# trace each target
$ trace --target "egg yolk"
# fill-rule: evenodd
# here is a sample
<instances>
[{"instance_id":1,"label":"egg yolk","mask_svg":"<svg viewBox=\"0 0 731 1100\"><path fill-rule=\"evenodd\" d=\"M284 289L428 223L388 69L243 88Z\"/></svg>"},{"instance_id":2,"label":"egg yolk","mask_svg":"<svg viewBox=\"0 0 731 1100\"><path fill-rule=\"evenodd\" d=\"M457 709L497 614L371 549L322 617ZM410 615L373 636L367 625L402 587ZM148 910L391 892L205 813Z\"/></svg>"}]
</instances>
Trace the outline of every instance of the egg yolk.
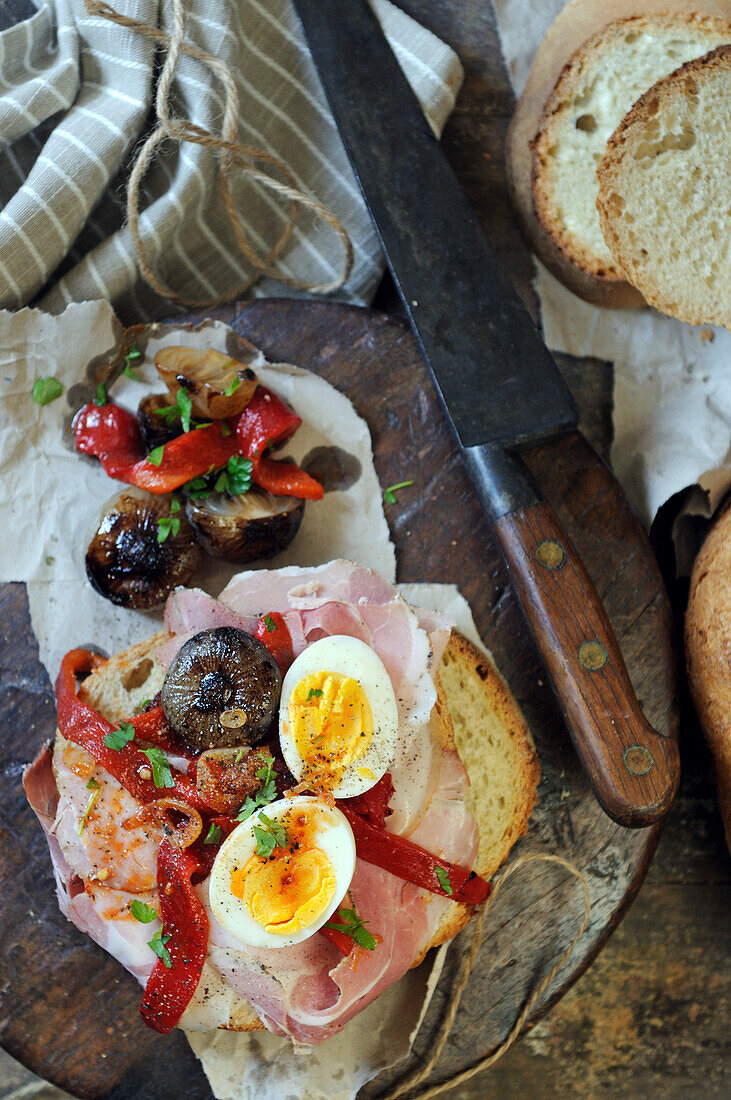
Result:
<instances>
[{"instance_id":1,"label":"egg yolk","mask_svg":"<svg viewBox=\"0 0 731 1100\"><path fill-rule=\"evenodd\" d=\"M324 770L337 780L349 765L358 759L368 750L373 734L373 717L368 698L357 680L338 673L323 670L306 676L296 684L290 695L288 711L291 733L302 760L322 774Z\"/></svg>"},{"instance_id":2,"label":"egg yolk","mask_svg":"<svg viewBox=\"0 0 731 1100\"><path fill-rule=\"evenodd\" d=\"M265 861L254 855L244 867L235 869L231 876L231 892L241 900L255 921L269 933L280 935L295 933L313 923L325 910L332 900L336 887L335 871L329 859L321 849L316 847L292 852L282 849L276 849L279 855Z\"/></svg>"}]
</instances>

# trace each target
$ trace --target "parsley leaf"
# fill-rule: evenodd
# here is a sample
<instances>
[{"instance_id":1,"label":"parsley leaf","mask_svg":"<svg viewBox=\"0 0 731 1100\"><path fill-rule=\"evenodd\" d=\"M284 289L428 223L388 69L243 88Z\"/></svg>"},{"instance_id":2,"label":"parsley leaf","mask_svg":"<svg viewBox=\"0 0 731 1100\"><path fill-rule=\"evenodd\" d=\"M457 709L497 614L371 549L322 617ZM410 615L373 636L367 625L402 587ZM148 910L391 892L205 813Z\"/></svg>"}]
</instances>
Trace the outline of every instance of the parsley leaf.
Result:
<instances>
[{"instance_id":1,"label":"parsley leaf","mask_svg":"<svg viewBox=\"0 0 731 1100\"><path fill-rule=\"evenodd\" d=\"M277 627L276 623L271 614L265 615L263 620L267 631L269 633L276 631Z\"/></svg>"},{"instance_id":2,"label":"parsley leaf","mask_svg":"<svg viewBox=\"0 0 731 1100\"><path fill-rule=\"evenodd\" d=\"M442 888L449 896L453 896L453 891L450 879L448 873L441 867L437 866L436 871L437 877Z\"/></svg>"},{"instance_id":3,"label":"parsley leaf","mask_svg":"<svg viewBox=\"0 0 731 1100\"><path fill-rule=\"evenodd\" d=\"M132 369L131 362L141 357L141 353L137 348L135 344L132 344L124 360L124 364L123 373L128 377L135 381L139 382L143 381L136 372Z\"/></svg>"},{"instance_id":4,"label":"parsley leaf","mask_svg":"<svg viewBox=\"0 0 731 1100\"><path fill-rule=\"evenodd\" d=\"M213 491L209 485L207 478L213 471L215 467L211 464L206 474L197 476L187 482L181 487L183 492L193 499L204 499L210 496Z\"/></svg>"},{"instance_id":5,"label":"parsley leaf","mask_svg":"<svg viewBox=\"0 0 731 1100\"><path fill-rule=\"evenodd\" d=\"M107 403L106 386L104 382L100 382L96 388L96 394L94 403L98 406L103 406Z\"/></svg>"},{"instance_id":6,"label":"parsley leaf","mask_svg":"<svg viewBox=\"0 0 731 1100\"><path fill-rule=\"evenodd\" d=\"M184 433L190 432L191 428L192 399L188 391L182 386L176 394L176 404L158 409L156 415L168 423L180 417Z\"/></svg>"},{"instance_id":7,"label":"parsley leaf","mask_svg":"<svg viewBox=\"0 0 731 1100\"><path fill-rule=\"evenodd\" d=\"M262 811L259 815L259 821L263 824L253 826L253 832L257 842L256 855L262 858L268 858L272 853L275 847L285 847L288 842L288 836L286 828L281 823L269 818Z\"/></svg>"},{"instance_id":8,"label":"parsley leaf","mask_svg":"<svg viewBox=\"0 0 731 1100\"><path fill-rule=\"evenodd\" d=\"M171 940L171 934L163 934L159 930L147 944L169 970L172 968L172 961L168 950L165 945Z\"/></svg>"},{"instance_id":9,"label":"parsley leaf","mask_svg":"<svg viewBox=\"0 0 731 1100\"><path fill-rule=\"evenodd\" d=\"M209 830L203 841L204 844L209 845L219 844L221 840L221 828L214 823L211 823Z\"/></svg>"},{"instance_id":10,"label":"parsley leaf","mask_svg":"<svg viewBox=\"0 0 731 1100\"><path fill-rule=\"evenodd\" d=\"M133 725L129 722L121 722L119 728L105 735L103 741L105 746L116 751L122 750L126 744L133 740L135 731Z\"/></svg>"},{"instance_id":11,"label":"parsley leaf","mask_svg":"<svg viewBox=\"0 0 731 1100\"><path fill-rule=\"evenodd\" d=\"M99 795L101 789L99 784L92 776L86 785L88 790L92 791L86 805L85 810L78 827L78 832L81 836L89 815Z\"/></svg>"},{"instance_id":12,"label":"parsley leaf","mask_svg":"<svg viewBox=\"0 0 731 1100\"><path fill-rule=\"evenodd\" d=\"M148 461L152 464L158 466L161 464L164 452L164 444L153 449L148 456Z\"/></svg>"},{"instance_id":13,"label":"parsley leaf","mask_svg":"<svg viewBox=\"0 0 731 1100\"><path fill-rule=\"evenodd\" d=\"M400 482L389 487L384 491L384 502L391 504L396 503L396 498L395 494L398 490L414 485L414 479Z\"/></svg>"},{"instance_id":14,"label":"parsley leaf","mask_svg":"<svg viewBox=\"0 0 731 1100\"><path fill-rule=\"evenodd\" d=\"M233 496L243 495L251 488L252 461L239 455L232 455L226 466L219 473L214 486L217 492L225 492Z\"/></svg>"},{"instance_id":15,"label":"parsley leaf","mask_svg":"<svg viewBox=\"0 0 731 1100\"><path fill-rule=\"evenodd\" d=\"M158 915L155 909L142 902L138 899L134 899L130 906L130 910L134 918L140 923L147 924L156 919Z\"/></svg>"},{"instance_id":16,"label":"parsley leaf","mask_svg":"<svg viewBox=\"0 0 731 1100\"><path fill-rule=\"evenodd\" d=\"M370 922L359 919L356 909L338 909L335 915L344 923L338 924L329 921L323 926L352 937L355 943L368 950L374 950L377 942L373 936L364 926Z\"/></svg>"},{"instance_id":17,"label":"parsley leaf","mask_svg":"<svg viewBox=\"0 0 731 1100\"><path fill-rule=\"evenodd\" d=\"M242 379L238 376L235 376L229 385L224 391L224 396L232 396L234 392L238 389L241 384Z\"/></svg>"},{"instance_id":18,"label":"parsley leaf","mask_svg":"<svg viewBox=\"0 0 731 1100\"><path fill-rule=\"evenodd\" d=\"M308 693L306 700L307 701L314 697L319 698L323 696L323 690L316 688L311 688Z\"/></svg>"},{"instance_id":19,"label":"parsley leaf","mask_svg":"<svg viewBox=\"0 0 731 1100\"><path fill-rule=\"evenodd\" d=\"M175 785L170 766L162 750L156 747L142 750L150 762L152 768L154 785L158 788L173 788Z\"/></svg>"},{"instance_id":20,"label":"parsley leaf","mask_svg":"<svg viewBox=\"0 0 731 1100\"><path fill-rule=\"evenodd\" d=\"M275 763L274 758L270 757L263 766L256 771L255 776L262 781L254 796L248 796L237 814L237 821L245 821L259 808L266 805L275 800L277 796L275 778Z\"/></svg>"},{"instance_id":21,"label":"parsley leaf","mask_svg":"<svg viewBox=\"0 0 731 1100\"><path fill-rule=\"evenodd\" d=\"M59 397L63 392L63 386L58 380L51 376L50 377L36 379L32 388L32 397L35 402L42 406L48 404Z\"/></svg>"},{"instance_id":22,"label":"parsley leaf","mask_svg":"<svg viewBox=\"0 0 731 1100\"><path fill-rule=\"evenodd\" d=\"M158 526L157 541L160 544L164 543L171 533L174 539L179 533L181 525L181 519L177 516L160 517L157 522Z\"/></svg>"},{"instance_id":23,"label":"parsley leaf","mask_svg":"<svg viewBox=\"0 0 731 1100\"><path fill-rule=\"evenodd\" d=\"M221 434L223 437L227 437L231 435L231 430L228 424L227 424L225 420L221 422Z\"/></svg>"}]
</instances>

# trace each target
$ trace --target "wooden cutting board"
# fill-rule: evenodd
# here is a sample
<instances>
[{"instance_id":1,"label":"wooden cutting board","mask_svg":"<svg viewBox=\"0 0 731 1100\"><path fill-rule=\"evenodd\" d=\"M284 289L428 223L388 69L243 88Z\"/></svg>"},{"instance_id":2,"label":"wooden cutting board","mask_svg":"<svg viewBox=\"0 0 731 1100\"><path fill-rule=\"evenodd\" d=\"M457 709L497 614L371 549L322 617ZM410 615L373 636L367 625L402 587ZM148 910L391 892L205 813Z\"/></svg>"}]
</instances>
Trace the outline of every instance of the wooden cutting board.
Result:
<instances>
[{"instance_id":1,"label":"wooden cutting board","mask_svg":"<svg viewBox=\"0 0 731 1100\"><path fill-rule=\"evenodd\" d=\"M386 511L397 551L398 580L455 582L470 602L480 633L525 712L534 735L543 770L538 803L519 852L556 852L574 862L587 877L593 904L591 922L572 959L540 1001L532 1023L554 1003L591 962L639 888L659 835L659 827L634 832L617 826L600 809L579 766L493 540L452 444L424 367L407 327L390 316L345 306L280 300L230 306L215 314L262 348L270 359L291 361L320 374L347 394L371 429L377 471L383 485L414 479ZM24 585L0 585L0 883L3 929L0 957L0 1043L29 1068L80 1097L122 1100L204 1099L212 1096L204 1074L181 1033L164 1038L146 1029L139 1016L140 986L58 913L47 846L22 793L21 769L55 728L52 692L30 628ZM659 730L676 733L676 666L671 615L654 557L642 530L608 468L577 432L525 451L526 460L580 552L606 606L646 715ZM583 912L576 884L558 869L532 865L513 878L491 912L479 958L436 1078L440 1079L472 1063L505 1036L528 992L570 940ZM426 1055L453 977L458 940L416 1044L416 1055ZM380 1079L366 1094L377 1096L385 1082Z\"/></svg>"}]
</instances>

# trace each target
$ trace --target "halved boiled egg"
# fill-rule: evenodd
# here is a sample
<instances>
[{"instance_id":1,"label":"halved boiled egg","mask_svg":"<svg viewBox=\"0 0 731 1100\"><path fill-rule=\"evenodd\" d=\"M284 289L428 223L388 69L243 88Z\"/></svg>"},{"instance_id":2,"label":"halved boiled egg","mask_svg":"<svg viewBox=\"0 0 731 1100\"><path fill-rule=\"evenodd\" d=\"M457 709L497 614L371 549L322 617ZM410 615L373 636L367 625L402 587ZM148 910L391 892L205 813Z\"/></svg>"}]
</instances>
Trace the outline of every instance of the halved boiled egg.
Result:
<instances>
[{"instance_id":1,"label":"halved boiled egg","mask_svg":"<svg viewBox=\"0 0 731 1100\"><path fill-rule=\"evenodd\" d=\"M398 735L398 710L393 686L383 663L375 652L359 639L337 635L321 639L308 646L291 665L282 684L280 708L280 743L287 766L298 781L306 783L314 791L340 798L353 797L369 789L382 777L394 759Z\"/></svg>"},{"instance_id":2,"label":"halved boiled egg","mask_svg":"<svg viewBox=\"0 0 731 1100\"><path fill-rule=\"evenodd\" d=\"M309 937L330 919L348 890L355 868L355 844L351 827L342 812L314 797L300 796L276 801L264 807L236 828L224 842L214 860L210 878L210 904L216 918L226 931L246 945L258 947L283 947L298 943Z\"/></svg>"}]
</instances>

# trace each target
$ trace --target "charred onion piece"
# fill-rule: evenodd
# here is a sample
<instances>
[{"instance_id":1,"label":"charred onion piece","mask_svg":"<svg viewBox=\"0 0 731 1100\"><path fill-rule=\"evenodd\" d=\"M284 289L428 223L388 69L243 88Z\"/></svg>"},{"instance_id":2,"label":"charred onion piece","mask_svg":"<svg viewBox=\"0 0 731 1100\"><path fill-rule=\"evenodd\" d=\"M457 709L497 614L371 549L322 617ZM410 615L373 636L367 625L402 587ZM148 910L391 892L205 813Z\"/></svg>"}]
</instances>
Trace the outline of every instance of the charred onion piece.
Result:
<instances>
[{"instance_id":1,"label":"charred onion piece","mask_svg":"<svg viewBox=\"0 0 731 1100\"><path fill-rule=\"evenodd\" d=\"M214 349L202 350L179 346L170 346L159 350L155 357L156 368L169 390L174 403L179 389L183 388L191 395L193 412L204 419L222 419L238 415L250 401L257 384L257 376L251 368L227 355Z\"/></svg>"},{"instance_id":2,"label":"charred onion piece","mask_svg":"<svg viewBox=\"0 0 731 1100\"><path fill-rule=\"evenodd\" d=\"M111 499L105 506L102 518L86 551L86 571L92 586L103 596L117 605L129 608L148 609L160 606L176 586L187 584L200 563L203 556L182 510L175 514L171 511L175 497L151 495L136 488L128 488ZM167 527L171 528L163 542L158 542L158 535Z\"/></svg>"},{"instance_id":3,"label":"charred onion piece","mask_svg":"<svg viewBox=\"0 0 731 1100\"><path fill-rule=\"evenodd\" d=\"M139 404L137 414L144 443L148 451L166 443L182 434L183 428L180 417L168 418L158 415L161 409L170 408L171 404L170 396L167 392L160 394L153 394L146 397Z\"/></svg>"},{"instance_id":4,"label":"charred onion piece","mask_svg":"<svg viewBox=\"0 0 731 1100\"><path fill-rule=\"evenodd\" d=\"M196 785L199 792L211 808L221 814L235 814L249 795L253 796L262 783L255 772L260 769L272 758L267 751L253 751L247 748L223 748L205 751L196 761L197 769Z\"/></svg>"},{"instance_id":5,"label":"charred onion piece","mask_svg":"<svg viewBox=\"0 0 731 1100\"><path fill-rule=\"evenodd\" d=\"M253 487L243 495L232 497L225 493L215 493L204 499L189 499L186 505L186 515L201 545L210 555L241 563L246 563L270 557L284 549L292 542L302 522L305 501L291 497L275 496L258 487Z\"/></svg>"},{"instance_id":6,"label":"charred onion piece","mask_svg":"<svg viewBox=\"0 0 731 1100\"><path fill-rule=\"evenodd\" d=\"M155 823L159 824L172 843L183 850L195 842L202 830L202 819L199 812L180 799L166 797L144 805L132 816L123 821L123 828L129 830Z\"/></svg>"},{"instance_id":7,"label":"charred onion piece","mask_svg":"<svg viewBox=\"0 0 731 1100\"><path fill-rule=\"evenodd\" d=\"M161 691L161 704L168 721L190 746L198 748L256 745L266 734L275 716L281 689L281 673L275 660L259 640L233 627L220 627L200 632L183 645L167 671Z\"/></svg>"}]
</instances>

